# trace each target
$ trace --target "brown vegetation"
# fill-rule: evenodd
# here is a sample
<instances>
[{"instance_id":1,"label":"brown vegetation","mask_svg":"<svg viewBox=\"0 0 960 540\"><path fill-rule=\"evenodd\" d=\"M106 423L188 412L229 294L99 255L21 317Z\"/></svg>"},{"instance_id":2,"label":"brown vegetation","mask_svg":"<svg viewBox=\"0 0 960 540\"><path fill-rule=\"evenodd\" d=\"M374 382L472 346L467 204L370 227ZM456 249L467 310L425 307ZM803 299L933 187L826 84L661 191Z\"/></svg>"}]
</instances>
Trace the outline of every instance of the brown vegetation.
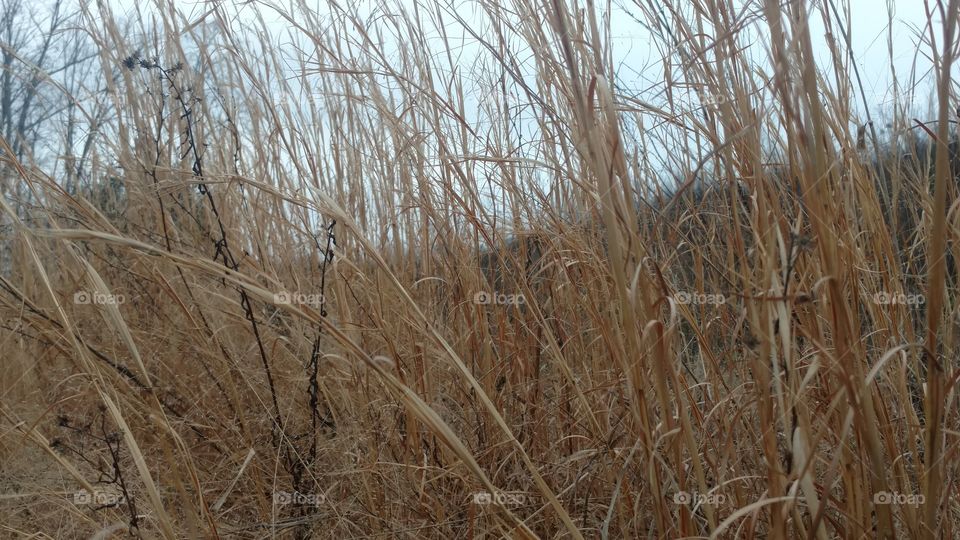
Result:
<instances>
[{"instance_id":1,"label":"brown vegetation","mask_svg":"<svg viewBox=\"0 0 960 540\"><path fill-rule=\"evenodd\" d=\"M153 538L395 538L956 537L958 336L956 169L949 155L956 91L949 76L957 45L957 0L931 18L927 48L937 73L935 120L892 113L890 129L878 136L852 109L854 72L839 41L829 83L811 59L809 18L822 17L835 37L847 31L823 4L751 2L746 10L727 3L639 3L632 7L664 49L665 96L691 88L714 99L691 110L669 97L663 106L640 101L615 86L608 33L597 11L559 1L500 3L478 0L485 31L472 37L478 60L463 66L452 36L428 37L424 28L473 26L439 5L426 4L369 17L333 6L326 18L303 7L276 12L302 48L276 45L264 32L258 43L220 6L188 18L166 6L123 25L102 6L81 18L97 48L108 91L98 102L109 109L79 189L66 189L50 170L3 147L4 182L18 181L26 200L0 199L11 262L0 280L0 537L74 538L114 534ZM747 27L765 33L769 64L749 64ZM653 159L666 148L677 183L660 181ZM538 128L531 143L512 122L520 108ZM901 159L906 146L936 157ZM680 127L681 136L650 128L661 122Z\"/></svg>"}]
</instances>

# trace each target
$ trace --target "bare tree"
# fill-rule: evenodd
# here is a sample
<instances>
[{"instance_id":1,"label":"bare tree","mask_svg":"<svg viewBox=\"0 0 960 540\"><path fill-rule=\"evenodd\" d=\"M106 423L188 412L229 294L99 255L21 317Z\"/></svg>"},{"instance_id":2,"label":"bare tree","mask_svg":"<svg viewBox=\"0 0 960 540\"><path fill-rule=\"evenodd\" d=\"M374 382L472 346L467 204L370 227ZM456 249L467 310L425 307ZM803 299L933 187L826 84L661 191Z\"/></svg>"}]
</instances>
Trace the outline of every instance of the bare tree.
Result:
<instances>
[{"instance_id":1,"label":"bare tree","mask_svg":"<svg viewBox=\"0 0 960 540\"><path fill-rule=\"evenodd\" d=\"M80 11L68 8L71 4L65 0L38 2L27 0L0 0L0 139L0 193L22 218L29 218L30 208L39 204L11 165L13 159L60 181L69 192L77 192L107 109L102 97L105 90L105 82L95 61L96 51L89 36L83 28ZM0 272L6 273L12 260L12 247L7 240L9 226L8 217L0 220Z\"/></svg>"},{"instance_id":2,"label":"bare tree","mask_svg":"<svg viewBox=\"0 0 960 540\"><path fill-rule=\"evenodd\" d=\"M79 24L79 11L66 11L64 0L55 0L45 5L22 0L0 0L0 132L16 159L55 167L58 158L75 156L75 146L82 152L89 152L91 142L78 132L81 122L77 115L78 99L91 95L84 85L97 83L93 75L95 51ZM5 179L2 186L4 194L9 190L9 180ZM97 126L90 126L85 135L93 135ZM74 158L71 168L78 164ZM59 133L65 127L65 133Z\"/></svg>"}]
</instances>

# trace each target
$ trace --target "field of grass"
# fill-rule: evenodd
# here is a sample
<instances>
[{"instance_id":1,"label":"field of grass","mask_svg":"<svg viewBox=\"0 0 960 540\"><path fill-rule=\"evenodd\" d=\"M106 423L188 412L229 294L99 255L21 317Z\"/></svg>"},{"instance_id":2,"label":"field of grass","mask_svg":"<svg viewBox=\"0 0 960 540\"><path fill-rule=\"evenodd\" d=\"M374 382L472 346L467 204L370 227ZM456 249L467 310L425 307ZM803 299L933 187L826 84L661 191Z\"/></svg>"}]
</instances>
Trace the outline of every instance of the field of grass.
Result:
<instances>
[{"instance_id":1,"label":"field of grass","mask_svg":"<svg viewBox=\"0 0 960 540\"><path fill-rule=\"evenodd\" d=\"M960 465L958 237L960 222L956 160L958 1L930 3L917 61L933 96L908 94L881 119L862 113L863 84L846 42L855 18L829 1L640 1L622 8L648 30L657 80L649 91L621 86L606 3L470 1L455 10L443 3L286 5L150 4L123 18L102 5L82 6L82 31L95 43L106 94L77 104L96 137L79 180L36 159L15 159L8 140L0 136L0 267L0 538L952 538L960 536ZM832 61L813 60L813 20L826 27ZM927 111L915 113L909 102L930 99Z\"/></svg>"}]
</instances>

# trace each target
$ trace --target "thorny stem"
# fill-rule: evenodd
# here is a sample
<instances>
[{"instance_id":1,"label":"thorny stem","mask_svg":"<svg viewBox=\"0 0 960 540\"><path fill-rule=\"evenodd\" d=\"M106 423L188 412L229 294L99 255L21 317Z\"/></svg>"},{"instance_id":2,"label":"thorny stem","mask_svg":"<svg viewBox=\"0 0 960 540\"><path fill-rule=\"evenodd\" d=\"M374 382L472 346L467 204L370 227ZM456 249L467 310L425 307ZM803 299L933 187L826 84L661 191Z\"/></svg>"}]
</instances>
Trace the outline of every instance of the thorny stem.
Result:
<instances>
[{"instance_id":1,"label":"thorny stem","mask_svg":"<svg viewBox=\"0 0 960 540\"><path fill-rule=\"evenodd\" d=\"M186 124L184 133L187 147L184 155L192 155L193 163L191 168L194 178L198 180L198 190L201 195L205 195L219 229L219 238L214 238L215 252L213 260L220 259L225 267L235 271L239 270L239 265L231 250L224 225L218 208L210 190L205 181L202 158L196 143L193 124L193 109L187 102L183 92L176 83L175 76L182 68L182 64L178 64L169 69L164 69L157 60L152 61L140 58L137 54L125 59L124 64L129 70L137 66L148 70L155 69L161 73L160 78L168 84L174 98L180 106L182 112L181 117ZM269 386L276 424L270 433L274 447L279 447L280 439L278 431L283 431L283 422L278 402L276 389L269 361L249 295L243 287L237 286L242 308L251 326Z\"/></svg>"}]
</instances>

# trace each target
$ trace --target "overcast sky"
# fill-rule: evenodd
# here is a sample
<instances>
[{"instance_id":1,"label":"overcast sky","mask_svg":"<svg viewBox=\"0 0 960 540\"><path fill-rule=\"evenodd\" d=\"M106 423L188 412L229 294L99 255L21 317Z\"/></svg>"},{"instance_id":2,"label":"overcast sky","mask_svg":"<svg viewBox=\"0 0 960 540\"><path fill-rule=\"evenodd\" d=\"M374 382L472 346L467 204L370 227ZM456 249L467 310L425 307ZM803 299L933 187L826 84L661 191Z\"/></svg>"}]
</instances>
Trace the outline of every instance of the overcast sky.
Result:
<instances>
[{"instance_id":1,"label":"overcast sky","mask_svg":"<svg viewBox=\"0 0 960 540\"><path fill-rule=\"evenodd\" d=\"M843 22L850 32L851 46L863 87L864 98L880 128L891 112L893 77L895 71L903 103L903 91L916 86L912 111L922 118L928 113L933 81L925 13L923 0L849 0L851 22ZM665 40L651 35L637 19L641 18L640 9L629 0L613 0L610 30L618 93L662 106L658 96L665 86L661 61ZM478 127L491 120L479 113L479 104L490 92L490 64L473 61L483 48L458 25L447 23L446 30L458 72L465 80L467 120ZM231 16L234 32L262 17L267 23L274 45L283 50L293 50L288 24L277 14L278 10L291 11L288 1L266 3L252 1L222 4ZM472 0L438 0L448 22L456 11L478 34L487 37L486 24L477 3ZM414 1L423 6L437 5L431 0L393 0L386 2L352 1L341 2L340 6L358 9L362 19L373 12L395 12L400 5L410 13ZM819 10L808 7L814 14L809 18L815 53L825 73L830 69L829 50ZM761 21L751 29L753 37L741 36L750 46L745 51L760 69L767 65L769 41L761 37L767 26ZM195 22L212 8L208 1L177 1L175 5L189 22ZM428 28L425 33L436 38L429 45L431 55L446 55L446 47L437 30ZM326 0L304 0L301 4L321 14L328 14L331 10ZM115 12L121 14L135 8L131 0L114 0ZM852 105L859 122L866 119L858 94ZM941 40L942 26L938 14L933 17L935 38ZM835 4L845 14L843 0L824 0ZM673 4L681 10L691 10L690 4L680 2ZM697 96L691 94L690 109L698 109ZM357 40L355 35L335 36L339 40ZM530 64L528 76L535 77L536 67ZM537 126L530 124L519 128L535 130ZM420 9L421 13L430 13L434 9ZM747 5L754 7L760 4L755 0ZM372 17L382 23L386 17ZM441 61L435 69L444 70ZM474 77L471 69L482 75ZM529 140L537 137L532 132Z\"/></svg>"},{"instance_id":2,"label":"overcast sky","mask_svg":"<svg viewBox=\"0 0 960 540\"><path fill-rule=\"evenodd\" d=\"M908 83L912 66L916 63L918 80L924 79L925 90L917 93L924 97L931 81L930 73L929 46L917 50L925 30L926 17L922 0L897 0L886 3L881 0L850 0L851 17L850 32L851 46L861 77L868 103L873 107L889 104L893 82L891 63L895 69L901 88ZM651 46L649 33L629 16L613 16L611 22L614 49L617 63L621 64L620 74L624 82L631 81L630 70L640 71L645 66L656 66L659 52ZM823 67L828 65L829 51L826 42L823 20L814 15L810 20L815 52ZM633 79L638 88L655 82L660 73L652 68L643 76L635 75ZM767 44L759 40L749 52L757 58L765 57ZM628 2L618 2L618 9L628 13L637 9ZM940 38L941 29L936 27L936 38ZM934 19L939 24L939 16Z\"/></svg>"},{"instance_id":3,"label":"overcast sky","mask_svg":"<svg viewBox=\"0 0 960 540\"><path fill-rule=\"evenodd\" d=\"M890 100L893 81L891 69L891 61L902 89L910 83L911 67L917 65L916 77L924 85L918 96L929 94L930 74L929 46L920 44L926 38L924 0L826 0L835 3L843 12L843 6L849 4L852 17L850 25L852 48L862 79L867 101L879 108ZM631 0L612 0L611 33L613 37L613 54L621 87L641 91L661 83L662 70L658 64L660 52L652 44L651 35L634 19L639 10ZM279 40L285 32L286 25L271 6L290 6L290 0L263 2L256 0L247 2L227 2L222 5L237 16L235 21L254 20L254 10L259 11ZM828 51L824 39L823 24L818 15L810 18L815 53L827 66ZM473 0L438 0L447 11L457 10L468 21L476 21L478 10ZM178 1L173 2L189 21L194 21L211 8L209 1ZM475 43L458 28L452 27L447 29L452 36L463 36L461 66L470 66L469 55ZM362 13L370 13L383 3L366 0L349 0L339 5L355 7ZM304 4L320 13L329 13L327 0L304 0ZM401 0L387 2L388 10L396 6L411 6L415 1L423 5L433 5L433 0ZM131 0L113 0L117 13L129 12L136 4ZM766 44L761 41L749 52L757 58L766 57ZM935 16L936 38L940 39L939 16ZM675 4L683 9L684 2ZM482 22L476 26L482 30Z\"/></svg>"}]
</instances>

